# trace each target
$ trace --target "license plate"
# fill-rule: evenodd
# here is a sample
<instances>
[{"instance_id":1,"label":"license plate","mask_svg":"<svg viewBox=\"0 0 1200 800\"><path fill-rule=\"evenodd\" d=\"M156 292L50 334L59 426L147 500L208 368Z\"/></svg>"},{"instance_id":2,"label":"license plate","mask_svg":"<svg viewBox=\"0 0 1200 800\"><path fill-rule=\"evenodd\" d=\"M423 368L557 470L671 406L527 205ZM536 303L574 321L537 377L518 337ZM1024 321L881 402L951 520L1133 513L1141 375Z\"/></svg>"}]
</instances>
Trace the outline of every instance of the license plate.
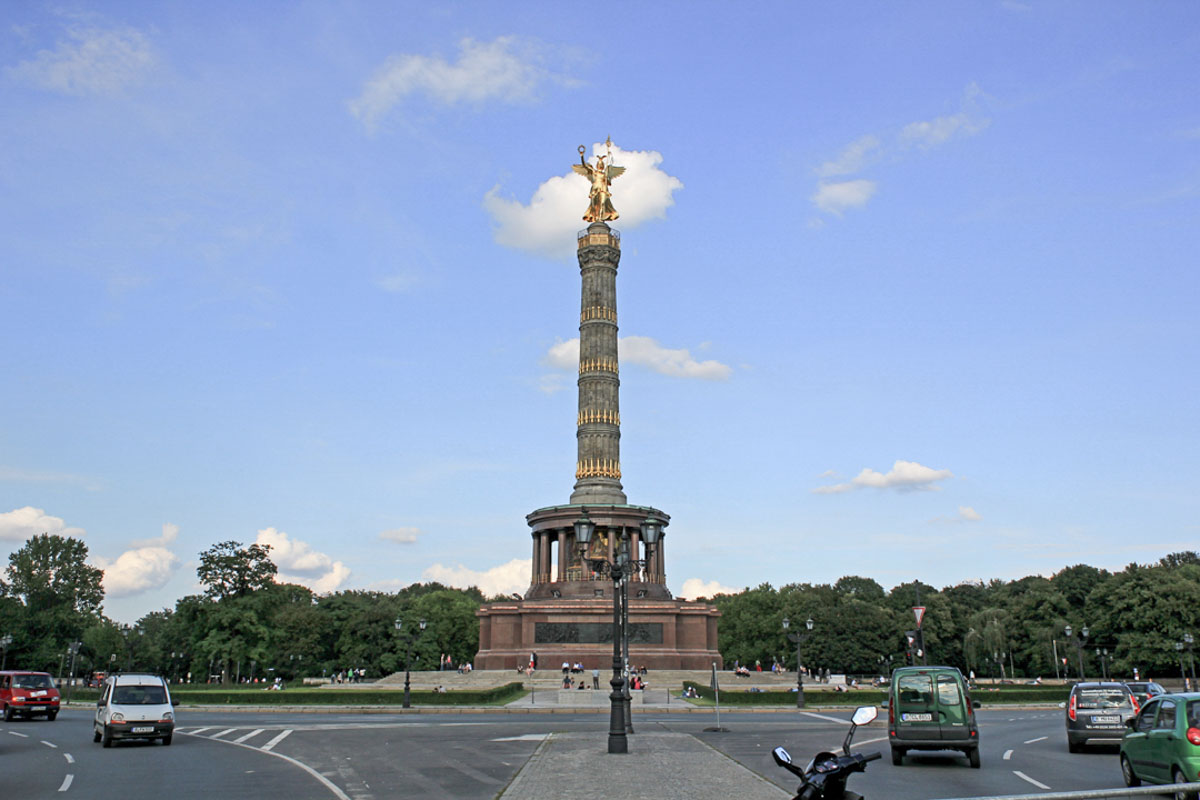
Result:
<instances>
[{"instance_id":1,"label":"license plate","mask_svg":"<svg viewBox=\"0 0 1200 800\"><path fill-rule=\"evenodd\" d=\"M1092 719L1093 723L1100 724L1120 724L1120 716L1094 716Z\"/></svg>"},{"instance_id":2,"label":"license plate","mask_svg":"<svg viewBox=\"0 0 1200 800\"><path fill-rule=\"evenodd\" d=\"M153 733L155 729L153 726L142 726L138 727L132 727L131 732L136 734L141 733Z\"/></svg>"},{"instance_id":3,"label":"license plate","mask_svg":"<svg viewBox=\"0 0 1200 800\"><path fill-rule=\"evenodd\" d=\"M42 711L46 710L46 706L34 706L29 710L36 711Z\"/></svg>"},{"instance_id":4,"label":"license plate","mask_svg":"<svg viewBox=\"0 0 1200 800\"><path fill-rule=\"evenodd\" d=\"M932 713L908 713L901 715L902 721L911 722L927 722L932 721Z\"/></svg>"}]
</instances>

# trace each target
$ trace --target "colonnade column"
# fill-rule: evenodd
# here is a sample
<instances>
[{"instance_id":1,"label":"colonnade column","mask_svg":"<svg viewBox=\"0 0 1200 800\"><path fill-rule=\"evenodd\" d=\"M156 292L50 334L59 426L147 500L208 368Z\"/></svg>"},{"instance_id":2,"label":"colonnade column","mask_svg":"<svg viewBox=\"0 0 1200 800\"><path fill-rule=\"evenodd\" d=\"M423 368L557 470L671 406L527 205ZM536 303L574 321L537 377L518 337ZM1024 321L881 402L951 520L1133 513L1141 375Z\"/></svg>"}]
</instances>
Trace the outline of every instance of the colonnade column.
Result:
<instances>
[{"instance_id":1,"label":"colonnade column","mask_svg":"<svg viewBox=\"0 0 1200 800\"><path fill-rule=\"evenodd\" d=\"M557 532L558 551L557 558L557 575L556 580L562 582L566 580L567 554L566 548L567 532L566 528L560 528Z\"/></svg>"}]
</instances>

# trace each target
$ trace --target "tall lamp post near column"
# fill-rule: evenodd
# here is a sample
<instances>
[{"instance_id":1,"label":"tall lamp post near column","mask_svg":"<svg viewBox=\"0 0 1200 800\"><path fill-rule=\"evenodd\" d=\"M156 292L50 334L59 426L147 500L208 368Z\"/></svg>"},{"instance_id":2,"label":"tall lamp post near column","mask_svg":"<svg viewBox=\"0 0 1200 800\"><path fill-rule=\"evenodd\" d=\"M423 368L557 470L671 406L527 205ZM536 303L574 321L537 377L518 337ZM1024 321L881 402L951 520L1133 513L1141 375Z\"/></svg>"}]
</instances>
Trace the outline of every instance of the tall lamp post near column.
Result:
<instances>
[{"instance_id":1,"label":"tall lamp post near column","mask_svg":"<svg viewBox=\"0 0 1200 800\"><path fill-rule=\"evenodd\" d=\"M12 635L5 633L0 639L0 650L3 654L0 658L0 670L6 669L7 657L7 651L13 640Z\"/></svg>"},{"instance_id":2,"label":"tall lamp post near column","mask_svg":"<svg viewBox=\"0 0 1200 800\"><path fill-rule=\"evenodd\" d=\"M787 633L787 638L796 644L797 666L797 708L805 708L805 700L802 673L801 644L810 636L814 626L814 621L810 617L804 622L808 633ZM790 620L785 617L782 621L782 626L785 632L789 630Z\"/></svg>"},{"instance_id":3,"label":"tall lamp post near column","mask_svg":"<svg viewBox=\"0 0 1200 800\"><path fill-rule=\"evenodd\" d=\"M622 642L624 637L625 610L628 602L628 581L637 570L645 568L647 560L634 558L629 551L629 530L622 528L621 545L613 562L603 558L592 558L587 555L587 549L595 529L595 523L588 517L586 509L582 509L582 515L574 524L576 543L582 558L593 572L610 575L613 585L613 675L609 682L612 688L608 742L609 754L628 752L626 713L627 706ZM650 555L658 541L662 522L652 517L642 521L641 532Z\"/></svg>"},{"instance_id":4,"label":"tall lamp post near column","mask_svg":"<svg viewBox=\"0 0 1200 800\"><path fill-rule=\"evenodd\" d=\"M1191 677L1191 684L1189 690L1194 691L1197 687L1195 667L1193 654L1194 642L1194 636L1190 633L1184 633L1182 639L1188 654L1189 664L1189 669Z\"/></svg>"},{"instance_id":5,"label":"tall lamp post near column","mask_svg":"<svg viewBox=\"0 0 1200 800\"><path fill-rule=\"evenodd\" d=\"M404 692L402 706L404 708L411 708L410 697L410 683L411 653L414 637L410 634L407 638L407 647L406 651ZM403 619L398 617L393 623L398 635L402 635L403 625ZM419 628L418 635L426 629L427 623L425 619L421 619L418 624Z\"/></svg>"},{"instance_id":6,"label":"tall lamp post near column","mask_svg":"<svg viewBox=\"0 0 1200 800\"><path fill-rule=\"evenodd\" d=\"M1086 644L1089 634L1089 629L1085 624L1081 629L1078 636L1074 640L1076 645L1078 662L1079 676L1080 682L1085 680L1084 668L1082 656L1083 648ZM1065 636L1070 639L1073 635L1072 625L1067 624L1064 629Z\"/></svg>"}]
</instances>

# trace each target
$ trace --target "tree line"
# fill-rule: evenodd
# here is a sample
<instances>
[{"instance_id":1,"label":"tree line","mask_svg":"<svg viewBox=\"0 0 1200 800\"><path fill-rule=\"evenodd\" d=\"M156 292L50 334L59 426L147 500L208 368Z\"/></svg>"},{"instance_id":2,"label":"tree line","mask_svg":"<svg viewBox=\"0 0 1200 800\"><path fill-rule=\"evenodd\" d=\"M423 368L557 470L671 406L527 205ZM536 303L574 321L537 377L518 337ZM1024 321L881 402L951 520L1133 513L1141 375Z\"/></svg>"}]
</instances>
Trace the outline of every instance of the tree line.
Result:
<instances>
[{"instance_id":1,"label":"tree line","mask_svg":"<svg viewBox=\"0 0 1200 800\"><path fill-rule=\"evenodd\" d=\"M174 679L198 682L324 676L361 668L371 679L403 670L411 646L413 670L436 669L445 655L458 665L473 659L478 647L477 609L488 599L476 588L461 590L434 583L414 584L394 593L352 590L318 596L304 586L277 582L269 546L222 541L201 553L196 574L204 591L178 599L174 608L148 613L132 625L120 625L103 614L102 571L87 564L87 545L71 537L41 534L13 553L0 584L0 635L12 636L4 657L8 665L65 674L74 658L77 674L116 669L153 670ZM886 590L872 578L848 575L832 584L795 583L775 589L769 584L708 599L720 609L719 648L727 664L797 667L797 650L786 634L801 632L800 661L806 669L865 675L885 673L912 660L953 665L982 677L1077 677L1081 665L1087 676L1129 676L1136 666L1142 675L1173 676L1191 653L1175 649L1187 634L1200 634L1200 556L1191 551L1171 554L1152 565L1131 564L1118 573L1079 564L1051 575L937 588L917 581ZM919 638L911 642L906 633L917 629L914 606L925 607Z\"/></svg>"}]
</instances>

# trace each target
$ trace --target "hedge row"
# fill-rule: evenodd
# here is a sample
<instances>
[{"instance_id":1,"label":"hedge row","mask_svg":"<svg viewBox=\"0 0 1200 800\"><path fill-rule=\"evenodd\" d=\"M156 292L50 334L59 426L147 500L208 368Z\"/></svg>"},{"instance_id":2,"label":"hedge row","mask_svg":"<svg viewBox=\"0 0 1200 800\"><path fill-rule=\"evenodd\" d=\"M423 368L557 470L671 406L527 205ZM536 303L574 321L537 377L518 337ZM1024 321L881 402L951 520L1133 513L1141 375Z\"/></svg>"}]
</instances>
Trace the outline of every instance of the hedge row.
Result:
<instances>
[{"instance_id":1,"label":"hedge row","mask_svg":"<svg viewBox=\"0 0 1200 800\"><path fill-rule=\"evenodd\" d=\"M283 691L233 688L224 691L212 689L192 689L185 686L172 687L171 696L183 705L324 705L367 705L400 706L403 702L403 689L337 691L314 689L287 689ZM515 682L489 689L473 690L450 690L440 693L429 690L414 690L409 693L412 705L469 705L494 705L508 702L520 696L524 690L523 683ZM72 701L95 702L100 697L97 689L72 691Z\"/></svg>"},{"instance_id":2,"label":"hedge row","mask_svg":"<svg viewBox=\"0 0 1200 800\"><path fill-rule=\"evenodd\" d=\"M1043 703L1065 702L1069 694L1069 687L1060 686L1003 687L994 690L978 688L972 691L971 697L983 705L1032 702ZM837 705L852 706L881 704L886 697L886 692L881 689L858 689L840 692L823 689L806 689L806 702L815 705ZM792 691L773 691L751 692L741 688L721 690L721 703L725 705L777 705L794 706L796 702L796 693ZM701 698L710 701L714 700L714 693L708 685L685 681L683 686L694 688Z\"/></svg>"}]
</instances>

